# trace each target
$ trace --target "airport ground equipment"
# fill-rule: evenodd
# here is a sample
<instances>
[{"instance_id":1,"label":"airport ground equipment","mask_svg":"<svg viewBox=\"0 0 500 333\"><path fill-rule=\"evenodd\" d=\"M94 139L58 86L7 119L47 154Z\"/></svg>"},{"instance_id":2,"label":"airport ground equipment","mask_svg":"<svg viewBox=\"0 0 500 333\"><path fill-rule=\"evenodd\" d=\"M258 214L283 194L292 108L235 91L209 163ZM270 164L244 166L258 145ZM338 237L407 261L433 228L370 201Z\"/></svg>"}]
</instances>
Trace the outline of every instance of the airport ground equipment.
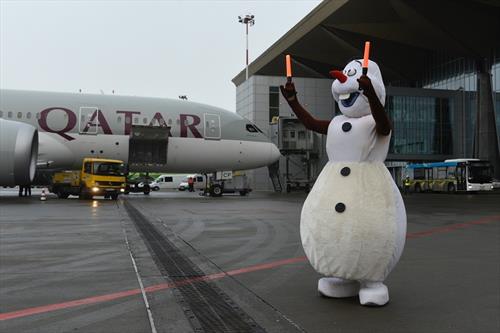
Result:
<instances>
[{"instance_id":1,"label":"airport ground equipment","mask_svg":"<svg viewBox=\"0 0 500 333\"><path fill-rule=\"evenodd\" d=\"M199 195L209 195L213 197L219 197L225 194L231 194L238 193L242 196L248 195L252 190L249 185L247 177L245 173L241 171L220 171L213 174L208 177L207 185L203 192Z\"/></svg>"},{"instance_id":2,"label":"airport ground equipment","mask_svg":"<svg viewBox=\"0 0 500 333\"><path fill-rule=\"evenodd\" d=\"M65 199L70 195L77 195L83 199L91 199L95 196L102 196L116 200L119 194L125 192L126 180L125 173L126 169L123 161L97 158L85 158L83 162L80 170L63 171L54 174L52 185L49 190L60 198Z\"/></svg>"},{"instance_id":3,"label":"airport ground equipment","mask_svg":"<svg viewBox=\"0 0 500 333\"><path fill-rule=\"evenodd\" d=\"M493 190L493 183L492 176L493 172L491 164L487 161L476 159L450 159L443 162L428 163L408 164L404 170L405 181L408 185L410 191L417 192L462 192L489 191Z\"/></svg>"}]
</instances>

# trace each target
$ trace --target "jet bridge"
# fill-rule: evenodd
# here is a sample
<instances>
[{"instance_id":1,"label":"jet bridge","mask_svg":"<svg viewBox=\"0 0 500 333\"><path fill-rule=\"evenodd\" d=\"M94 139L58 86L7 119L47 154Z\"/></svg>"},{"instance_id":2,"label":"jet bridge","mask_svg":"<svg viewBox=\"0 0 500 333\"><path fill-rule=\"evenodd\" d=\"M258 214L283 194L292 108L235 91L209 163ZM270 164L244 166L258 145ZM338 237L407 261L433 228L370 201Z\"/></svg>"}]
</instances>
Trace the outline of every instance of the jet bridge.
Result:
<instances>
[{"instance_id":1,"label":"jet bridge","mask_svg":"<svg viewBox=\"0 0 500 333\"><path fill-rule=\"evenodd\" d=\"M167 164L168 143L170 134L170 127L166 126L160 126L160 127L133 125L130 133L129 150L129 171L141 171L145 169L152 171L160 171L164 169Z\"/></svg>"},{"instance_id":2,"label":"jet bridge","mask_svg":"<svg viewBox=\"0 0 500 333\"><path fill-rule=\"evenodd\" d=\"M319 153L321 145L321 140L320 136L306 129L298 119L289 117L276 117L270 125L271 140L279 147L281 153L286 159L282 159L269 167L269 174L275 191L280 192L283 190L282 186L283 180L286 185L286 191L289 192L293 190L302 189L308 192L314 182L317 174L316 170L320 167Z\"/></svg>"}]
</instances>

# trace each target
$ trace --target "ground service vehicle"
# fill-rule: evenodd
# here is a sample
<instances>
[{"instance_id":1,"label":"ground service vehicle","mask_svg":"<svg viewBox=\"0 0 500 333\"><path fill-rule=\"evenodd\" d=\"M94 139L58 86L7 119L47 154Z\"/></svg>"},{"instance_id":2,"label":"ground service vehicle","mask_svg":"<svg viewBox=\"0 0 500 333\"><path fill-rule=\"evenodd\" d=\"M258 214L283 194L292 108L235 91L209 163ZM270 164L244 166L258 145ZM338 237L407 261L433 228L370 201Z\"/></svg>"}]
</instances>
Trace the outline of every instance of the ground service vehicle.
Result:
<instances>
[{"instance_id":1,"label":"ground service vehicle","mask_svg":"<svg viewBox=\"0 0 500 333\"><path fill-rule=\"evenodd\" d=\"M126 180L125 174L127 169L122 161L118 160L95 158L84 158L82 165L81 170L68 171L58 172L53 175L53 181L50 190L60 198L66 199L70 195L77 195L84 199L92 199L93 196L102 196L116 200L119 194L125 192Z\"/></svg>"},{"instance_id":2,"label":"ground service vehicle","mask_svg":"<svg viewBox=\"0 0 500 333\"><path fill-rule=\"evenodd\" d=\"M179 189L181 183L186 182L187 176L186 174L163 174L159 176L150 184L152 190L156 191L162 189L175 189L175 190Z\"/></svg>"},{"instance_id":3,"label":"ground service vehicle","mask_svg":"<svg viewBox=\"0 0 500 333\"><path fill-rule=\"evenodd\" d=\"M247 177L245 173L240 171L219 171L209 177L208 185L205 190L204 194L209 195L215 197L219 197L225 194L230 194L239 193L241 196L245 196L253 190L249 186Z\"/></svg>"},{"instance_id":4,"label":"ground service vehicle","mask_svg":"<svg viewBox=\"0 0 500 333\"><path fill-rule=\"evenodd\" d=\"M493 189L491 164L487 161L476 159L450 159L443 162L412 164L407 165L405 169L405 178L408 176L409 190L414 192L431 191L453 192L460 191L490 191Z\"/></svg>"},{"instance_id":5,"label":"ground service vehicle","mask_svg":"<svg viewBox=\"0 0 500 333\"><path fill-rule=\"evenodd\" d=\"M204 190L206 186L206 176L204 175L198 174L194 174L192 175L188 175L183 177L182 182L179 184L178 189L180 191L184 191L189 190L188 178L193 178L193 188L195 191L198 190Z\"/></svg>"}]
</instances>

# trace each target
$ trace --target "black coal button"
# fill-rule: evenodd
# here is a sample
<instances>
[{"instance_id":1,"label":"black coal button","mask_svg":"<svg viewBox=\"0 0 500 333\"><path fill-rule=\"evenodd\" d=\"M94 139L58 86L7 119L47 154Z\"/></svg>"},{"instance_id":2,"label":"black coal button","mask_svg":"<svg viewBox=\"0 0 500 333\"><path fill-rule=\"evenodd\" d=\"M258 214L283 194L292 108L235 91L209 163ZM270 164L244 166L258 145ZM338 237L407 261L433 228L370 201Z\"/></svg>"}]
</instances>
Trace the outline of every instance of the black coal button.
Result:
<instances>
[{"instance_id":1,"label":"black coal button","mask_svg":"<svg viewBox=\"0 0 500 333\"><path fill-rule=\"evenodd\" d=\"M344 203L337 203L335 207L335 210L339 213L341 213L345 211L346 207Z\"/></svg>"},{"instance_id":2,"label":"black coal button","mask_svg":"<svg viewBox=\"0 0 500 333\"><path fill-rule=\"evenodd\" d=\"M346 132L350 131L352 127L352 124L349 122L345 122L344 124L343 122L342 129L345 133Z\"/></svg>"},{"instance_id":3,"label":"black coal button","mask_svg":"<svg viewBox=\"0 0 500 333\"><path fill-rule=\"evenodd\" d=\"M342 176L347 176L349 175L351 171L349 167L346 167L342 168L340 172Z\"/></svg>"}]
</instances>

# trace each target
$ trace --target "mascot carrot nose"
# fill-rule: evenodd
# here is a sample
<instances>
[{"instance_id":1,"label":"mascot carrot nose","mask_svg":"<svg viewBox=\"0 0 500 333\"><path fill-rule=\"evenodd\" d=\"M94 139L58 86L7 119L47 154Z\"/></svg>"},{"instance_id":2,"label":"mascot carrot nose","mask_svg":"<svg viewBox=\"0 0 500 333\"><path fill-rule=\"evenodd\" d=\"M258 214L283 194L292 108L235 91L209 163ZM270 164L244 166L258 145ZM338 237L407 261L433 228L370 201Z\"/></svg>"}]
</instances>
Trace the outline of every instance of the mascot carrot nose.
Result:
<instances>
[{"instance_id":1,"label":"mascot carrot nose","mask_svg":"<svg viewBox=\"0 0 500 333\"><path fill-rule=\"evenodd\" d=\"M343 73L343 72L337 70L333 70L328 73L332 76L332 77L338 80L342 83L344 83L347 79L347 78Z\"/></svg>"}]
</instances>

